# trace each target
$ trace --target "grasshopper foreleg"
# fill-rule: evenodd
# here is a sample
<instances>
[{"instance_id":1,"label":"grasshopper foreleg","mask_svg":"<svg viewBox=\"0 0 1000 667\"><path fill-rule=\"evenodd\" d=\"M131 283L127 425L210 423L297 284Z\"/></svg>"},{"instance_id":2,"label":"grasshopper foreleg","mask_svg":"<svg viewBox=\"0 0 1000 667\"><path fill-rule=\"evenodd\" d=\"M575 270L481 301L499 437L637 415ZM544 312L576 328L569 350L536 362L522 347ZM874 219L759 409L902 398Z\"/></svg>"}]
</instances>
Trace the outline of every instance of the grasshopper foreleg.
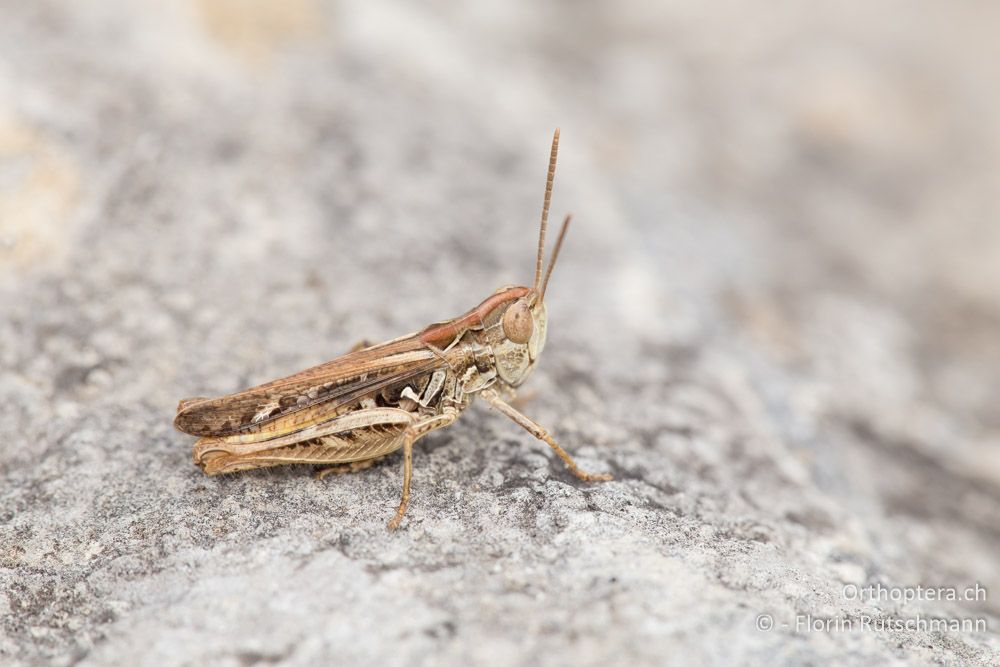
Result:
<instances>
[{"instance_id":1,"label":"grasshopper foreleg","mask_svg":"<svg viewBox=\"0 0 1000 667\"><path fill-rule=\"evenodd\" d=\"M581 470L569 454L560 446L554 440L543 427L518 411L503 400L495 390L488 389L480 392L480 396L500 412L522 427L538 439L547 443L563 461L574 475L585 481L609 481L613 479L612 475L589 473Z\"/></svg>"}]
</instances>

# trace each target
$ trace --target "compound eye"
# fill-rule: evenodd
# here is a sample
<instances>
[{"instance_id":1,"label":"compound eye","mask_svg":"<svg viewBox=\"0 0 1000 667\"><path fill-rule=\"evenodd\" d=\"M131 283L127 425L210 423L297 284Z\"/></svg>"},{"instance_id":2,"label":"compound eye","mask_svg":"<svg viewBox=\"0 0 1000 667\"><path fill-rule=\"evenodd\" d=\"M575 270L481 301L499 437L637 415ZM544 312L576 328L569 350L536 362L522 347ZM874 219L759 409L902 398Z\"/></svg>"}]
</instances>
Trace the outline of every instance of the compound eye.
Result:
<instances>
[{"instance_id":1,"label":"compound eye","mask_svg":"<svg viewBox=\"0 0 1000 667\"><path fill-rule=\"evenodd\" d=\"M533 330L533 320L530 308L526 301L520 300L510 306L504 314L502 321L503 332L506 338L515 343L520 344L524 344L528 342L531 337Z\"/></svg>"}]
</instances>

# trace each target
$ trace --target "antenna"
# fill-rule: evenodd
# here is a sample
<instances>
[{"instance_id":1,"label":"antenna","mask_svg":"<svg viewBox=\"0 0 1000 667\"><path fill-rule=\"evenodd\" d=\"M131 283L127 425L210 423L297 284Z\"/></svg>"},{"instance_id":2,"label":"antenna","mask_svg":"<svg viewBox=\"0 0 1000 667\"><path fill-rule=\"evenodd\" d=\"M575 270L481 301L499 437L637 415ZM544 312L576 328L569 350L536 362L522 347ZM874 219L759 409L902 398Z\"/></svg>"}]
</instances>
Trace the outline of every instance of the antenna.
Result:
<instances>
[{"instance_id":1,"label":"antenna","mask_svg":"<svg viewBox=\"0 0 1000 667\"><path fill-rule=\"evenodd\" d=\"M546 271L540 294L538 298L539 303L543 302L545 292L565 236L572 216L568 214L563 222Z\"/></svg>"},{"instance_id":2,"label":"antenna","mask_svg":"<svg viewBox=\"0 0 1000 667\"><path fill-rule=\"evenodd\" d=\"M536 268L533 289L537 292L542 277L543 257L548 215L551 199L558 149L560 131L557 127L553 135L548 172L541 219L536 264Z\"/></svg>"}]
</instances>

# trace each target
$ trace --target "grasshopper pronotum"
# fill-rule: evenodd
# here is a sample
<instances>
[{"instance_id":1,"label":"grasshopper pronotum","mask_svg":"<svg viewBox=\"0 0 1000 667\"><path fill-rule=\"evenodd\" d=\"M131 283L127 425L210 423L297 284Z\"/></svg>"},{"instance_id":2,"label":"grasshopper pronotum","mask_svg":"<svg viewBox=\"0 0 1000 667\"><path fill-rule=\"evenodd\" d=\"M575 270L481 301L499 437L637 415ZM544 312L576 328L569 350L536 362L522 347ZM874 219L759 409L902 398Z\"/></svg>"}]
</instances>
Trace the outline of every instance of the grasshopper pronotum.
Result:
<instances>
[{"instance_id":1,"label":"grasshopper pronotum","mask_svg":"<svg viewBox=\"0 0 1000 667\"><path fill-rule=\"evenodd\" d=\"M431 325L420 331L375 346L358 345L348 354L288 377L220 398L191 398L180 401L174 423L178 430L201 437L194 445L194 462L210 475L288 464L328 464L317 475L361 470L398 449L403 448L403 486L400 504L388 527L393 530L399 526L409 502L413 443L425 434L453 423L477 395L540 440L546 442L578 478L589 481L611 480L611 475L585 473L542 427L507 403L533 368L545 344L547 320L544 295L571 218L565 218L543 278L543 255L559 139L558 128L553 137L542 212L533 286L504 286L462 316Z\"/></svg>"}]
</instances>

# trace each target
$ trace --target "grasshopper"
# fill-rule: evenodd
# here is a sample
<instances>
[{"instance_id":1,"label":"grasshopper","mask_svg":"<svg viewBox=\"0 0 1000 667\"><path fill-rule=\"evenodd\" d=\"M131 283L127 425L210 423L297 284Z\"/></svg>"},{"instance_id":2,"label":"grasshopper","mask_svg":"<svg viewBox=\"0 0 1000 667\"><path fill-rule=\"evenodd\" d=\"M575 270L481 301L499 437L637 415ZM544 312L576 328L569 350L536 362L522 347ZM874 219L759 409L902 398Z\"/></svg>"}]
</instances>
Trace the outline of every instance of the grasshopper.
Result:
<instances>
[{"instance_id":1,"label":"grasshopper","mask_svg":"<svg viewBox=\"0 0 1000 667\"><path fill-rule=\"evenodd\" d=\"M387 527L398 529L409 503L414 443L424 435L453 423L477 396L548 445L578 478L588 481L610 481L611 475L585 473L542 427L509 404L537 362L546 342L547 319L544 295L571 218L566 217L543 275L543 255L559 140L559 129L553 135L540 226L533 286L504 286L462 316L433 324L419 331L372 347L362 343L343 356L285 378L222 397L181 399L173 425L179 430L201 438L193 446L194 462L208 475L290 464L320 464L317 476L362 470L402 447L403 453L403 487L399 507Z\"/></svg>"}]
</instances>

